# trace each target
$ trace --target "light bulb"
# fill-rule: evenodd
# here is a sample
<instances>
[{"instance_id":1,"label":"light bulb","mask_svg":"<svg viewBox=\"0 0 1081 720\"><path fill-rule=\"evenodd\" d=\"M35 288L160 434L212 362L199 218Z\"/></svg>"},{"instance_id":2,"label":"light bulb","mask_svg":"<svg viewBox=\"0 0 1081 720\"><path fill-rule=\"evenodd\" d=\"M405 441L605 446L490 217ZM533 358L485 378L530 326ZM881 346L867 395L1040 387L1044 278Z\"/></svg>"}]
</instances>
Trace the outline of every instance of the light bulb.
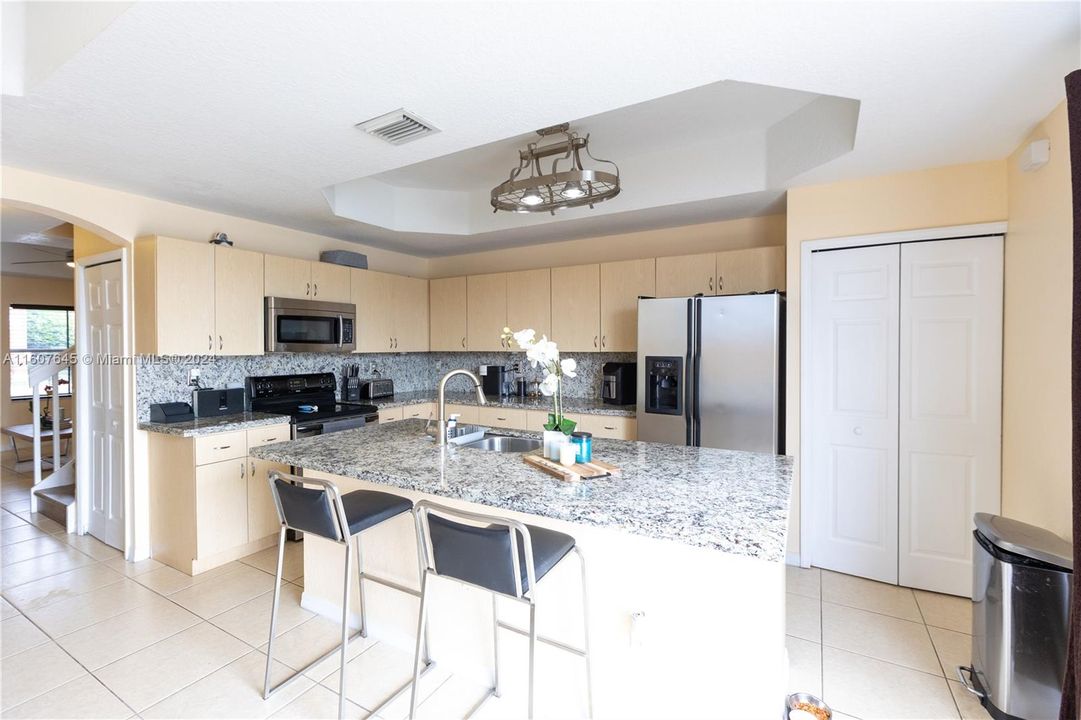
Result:
<instances>
[{"instance_id":1,"label":"light bulb","mask_svg":"<svg viewBox=\"0 0 1081 720\"><path fill-rule=\"evenodd\" d=\"M581 185L576 181L571 182L567 182L562 189L561 194L564 198L573 199L580 198L586 194Z\"/></svg>"},{"instance_id":2,"label":"light bulb","mask_svg":"<svg viewBox=\"0 0 1081 720\"><path fill-rule=\"evenodd\" d=\"M531 188L525 192L521 199L521 203L528 206L535 206L543 203L544 199L537 188Z\"/></svg>"}]
</instances>

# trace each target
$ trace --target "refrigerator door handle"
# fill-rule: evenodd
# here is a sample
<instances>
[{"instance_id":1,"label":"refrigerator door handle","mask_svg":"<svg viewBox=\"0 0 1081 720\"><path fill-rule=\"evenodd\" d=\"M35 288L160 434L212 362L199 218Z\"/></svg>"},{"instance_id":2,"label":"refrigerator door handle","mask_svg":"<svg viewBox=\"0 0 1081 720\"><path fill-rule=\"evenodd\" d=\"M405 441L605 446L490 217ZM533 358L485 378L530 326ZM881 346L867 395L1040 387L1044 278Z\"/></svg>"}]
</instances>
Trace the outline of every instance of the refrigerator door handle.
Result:
<instances>
[{"instance_id":1,"label":"refrigerator door handle","mask_svg":"<svg viewBox=\"0 0 1081 720\"><path fill-rule=\"evenodd\" d=\"M694 334L693 387L693 410L694 432L694 446L701 446L701 441L700 382L701 374L702 346L702 298L695 298L695 305Z\"/></svg>"},{"instance_id":2,"label":"refrigerator door handle","mask_svg":"<svg viewBox=\"0 0 1081 720\"><path fill-rule=\"evenodd\" d=\"M686 423L686 446L693 446L694 440L692 409L694 400L691 384L691 368L692 364L694 331L693 324L694 317L693 306L694 300L689 298L687 302L686 317L687 330L686 335L686 355L683 375L684 389L684 395L683 410Z\"/></svg>"}]
</instances>

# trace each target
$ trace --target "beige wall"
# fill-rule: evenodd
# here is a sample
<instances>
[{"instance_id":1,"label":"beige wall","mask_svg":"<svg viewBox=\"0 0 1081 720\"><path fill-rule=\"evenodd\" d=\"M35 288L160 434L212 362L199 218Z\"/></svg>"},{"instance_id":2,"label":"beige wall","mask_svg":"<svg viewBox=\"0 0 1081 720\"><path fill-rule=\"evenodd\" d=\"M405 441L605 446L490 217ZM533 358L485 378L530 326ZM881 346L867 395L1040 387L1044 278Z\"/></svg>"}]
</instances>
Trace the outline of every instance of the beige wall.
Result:
<instances>
[{"instance_id":1,"label":"beige wall","mask_svg":"<svg viewBox=\"0 0 1081 720\"><path fill-rule=\"evenodd\" d=\"M408 255L239 217L213 212L11 167L2 167L2 198L5 203L54 215L110 240L130 243L138 236L156 234L191 240L208 240L215 231L226 231L238 247L289 256L316 259L322 250L343 249L366 253L373 269L423 277L428 273L427 260Z\"/></svg>"},{"instance_id":2,"label":"beige wall","mask_svg":"<svg viewBox=\"0 0 1081 720\"><path fill-rule=\"evenodd\" d=\"M74 284L72 280L5 275L0 276L0 344L5 357L9 350L8 307L12 304L34 304L74 306ZM10 368L5 362L0 370L0 422L4 426L31 422L31 414L26 400L10 401ZM71 409L70 400L64 398L61 402L70 418ZM10 440L4 436L2 450L8 451Z\"/></svg>"},{"instance_id":3,"label":"beige wall","mask_svg":"<svg viewBox=\"0 0 1081 720\"><path fill-rule=\"evenodd\" d=\"M1003 444L1003 514L1049 529L1064 537L1071 538L1071 345L1072 222L1069 149L1066 108L1063 102L1024 140L1008 161L1009 205L1009 231L1005 245ZM1016 159L1031 141L1050 138L1051 150L1049 164L1034 172L1021 172Z\"/></svg>"},{"instance_id":4,"label":"beige wall","mask_svg":"<svg viewBox=\"0 0 1081 720\"><path fill-rule=\"evenodd\" d=\"M551 267L607 261L667 256L753 247L785 245L785 215L766 216L613 235L601 236L523 247L430 259L431 277L439 277Z\"/></svg>"},{"instance_id":5,"label":"beige wall","mask_svg":"<svg viewBox=\"0 0 1081 720\"><path fill-rule=\"evenodd\" d=\"M800 244L806 240L1007 220L1007 186L1005 160L932 168L932 169L794 189L788 192L787 219L787 303L786 442L788 454L798 457L800 448L799 422L800 410ZM799 478L797 473L793 502L793 518L789 538L789 552L799 552Z\"/></svg>"}]
</instances>

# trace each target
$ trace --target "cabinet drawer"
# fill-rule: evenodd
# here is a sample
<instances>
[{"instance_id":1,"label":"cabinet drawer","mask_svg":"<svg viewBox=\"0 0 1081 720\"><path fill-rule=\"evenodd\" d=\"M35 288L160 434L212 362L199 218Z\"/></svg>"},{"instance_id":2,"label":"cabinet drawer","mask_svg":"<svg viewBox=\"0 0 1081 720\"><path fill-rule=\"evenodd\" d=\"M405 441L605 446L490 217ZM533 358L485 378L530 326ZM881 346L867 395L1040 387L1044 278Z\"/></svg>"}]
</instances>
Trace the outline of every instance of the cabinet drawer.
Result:
<instances>
[{"instance_id":1,"label":"cabinet drawer","mask_svg":"<svg viewBox=\"0 0 1081 720\"><path fill-rule=\"evenodd\" d=\"M637 434L636 418L618 416L584 415L581 425L581 430L592 433L595 437L626 440L636 440Z\"/></svg>"},{"instance_id":2,"label":"cabinet drawer","mask_svg":"<svg viewBox=\"0 0 1081 720\"><path fill-rule=\"evenodd\" d=\"M431 403L424 403L420 404L406 406L402 408L403 414L403 419L420 419L427 420L430 416L435 420L439 419L436 416L437 409L435 405Z\"/></svg>"},{"instance_id":3,"label":"cabinet drawer","mask_svg":"<svg viewBox=\"0 0 1081 720\"><path fill-rule=\"evenodd\" d=\"M202 465L237 458L241 458L247 455L246 431L238 431L234 432L221 433L195 438L195 461L197 465Z\"/></svg>"},{"instance_id":4,"label":"cabinet drawer","mask_svg":"<svg viewBox=\"0 0 1081 720\"><path fill-rule=\"evenodd\" d=\"M473 406L447 403L446 408L446 416L448 419L455 414L459 415L459 423L477 424L479 421L478 416L479 406ZM434 413L438 421L438 406L436 405Z\"/></svg>"},{"instance_id":5,"label":"cabinet drawer","mask_svg":"<svg viewBox=\"0 0 1081 720\"><path fill-rule=\"evenodd\" d=\"M520 429L527 429L527 414L524 409L489 407L478 407L478 424L485 426Z\"/></svg>"},{"instance_id":6,"label":"cabinet drawer","mask_svg":"<svg viewBox=\"0 0 1081 720\"><path fill-rule=\"evenodd\" d=\"M247 431L247 445L248 449L264 445L290 440L290 428L288 424L270 426L255 428Z\"/></svg>"},{"instance_id":7,"label":"cabinet drawer","mask_svg":"<svg viewBox=\"0 0 1081 720\"><path fill-rule=\"evenodd\" d=\"M394 408L381 409L379 412L379 423L383 424L403 420L403 407L396 407Z\"/></svg>"},{"instance_id":8,"label":"cabinet drawer","mask_svg":"<svg viewBox=\"0 0 1081 720\"><path fill-rule=\"evenodd\" d=\"M526 412L526 424L523 429L533 432L542 432L544 429L544 424L548 422L548 418L549 412L545 411L531 410ZM576 430L581 429L582 420L583 416L581 414L569 413L564 413L564 417L573 421L576 423Z\"/></svg>"}]
</instances>

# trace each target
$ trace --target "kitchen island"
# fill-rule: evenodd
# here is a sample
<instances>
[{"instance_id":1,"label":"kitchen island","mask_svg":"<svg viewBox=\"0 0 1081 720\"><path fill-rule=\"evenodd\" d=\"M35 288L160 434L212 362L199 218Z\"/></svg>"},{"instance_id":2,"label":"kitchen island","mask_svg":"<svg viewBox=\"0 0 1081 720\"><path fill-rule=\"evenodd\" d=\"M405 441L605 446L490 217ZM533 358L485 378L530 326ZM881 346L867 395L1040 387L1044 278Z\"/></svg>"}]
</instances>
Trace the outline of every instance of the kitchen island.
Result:
<instances>
[{"instance_id":1,"label":"kitchen island","mask_svg":"<svg viewBox=\"0 0 1081 720\"><path fill-rule=\"evenodd\" d=\"M499 514L573 535L587 557L595 708L597 717L777 717L782 706L787 672L784 647L784 562L792 462L784 457L649 443L596 439L593 456L622 468L622 477L566 483L525 464L520 455L438 445L424 434L424 422L412 420L255 448L253 456L302 468L306 476L334 479L343 490L376 489L478 511ZM489 596L450 582L441 582L431 602L431 657L452 670L485 678L491 675L492 644ZM578 571L572 559L555 568L537 587L539 633L580 646L582 634ZM417 588L416 537L411 516L402 515L362 536L366 570ZM340 617L341 547L315 538L305 539L304 607L329 617ZM411 651L417 615L416 600L373 584L367 585L370 636ZM584 715L583 673L580 660L541 645L538 650L538 709L548 694L567 701L559 714ZM506 631L501 638L501 679L524 679L525 642ZM522 609L510 603L500 606L500 620L523 625Z\"/></svg>"}]
</instances>

